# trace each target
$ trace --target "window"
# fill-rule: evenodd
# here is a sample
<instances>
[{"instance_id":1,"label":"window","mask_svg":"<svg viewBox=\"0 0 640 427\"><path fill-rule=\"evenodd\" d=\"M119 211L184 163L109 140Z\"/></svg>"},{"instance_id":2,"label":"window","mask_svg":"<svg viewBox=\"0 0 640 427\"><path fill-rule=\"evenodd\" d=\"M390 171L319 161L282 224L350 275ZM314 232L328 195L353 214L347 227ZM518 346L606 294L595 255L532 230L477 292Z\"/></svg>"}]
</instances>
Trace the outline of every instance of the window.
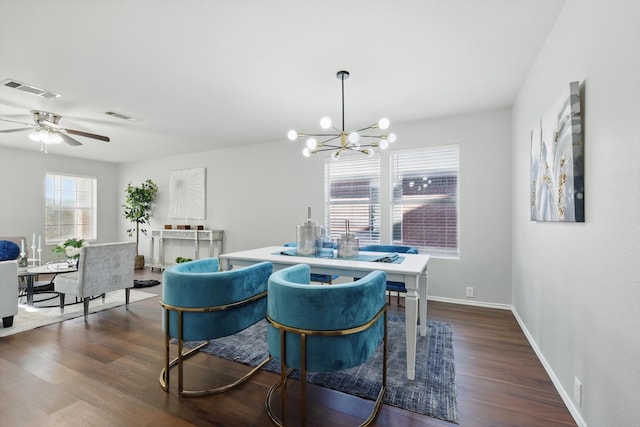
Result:
<instances>
[{"instance_id":1,"label":"window","mask_svg":"<svg viewBox=\"0 0 640 427\"><path fill-rule=\"evenodd\" d=\"M345 221L349 220L350 232L360 239L360 244L369 244L380 243L380 202L379 198L380 186L380 158L359 157L352 159L343 159L339 161L328 159L325 163L325 224L331 239L336 239L345 232Z\"/></svg>"},{"instance_id":2,"label":"window","mask_svg":"<svg viewBox=\"0 0 640 427\"><path fill-rule=\"evenodd\" d=\"M392 242L398 244L419 247L432 255L458 256L458 178L459 150L456 145L418 150L391 152L391 165L393 190L392 199Z\"/></svg>"},{"instance_id":3,"label":"window","mask_svg":"<svg viewBox=\"0 0 640 427\"><path fill-rule=\"evenodd\" d=\"M45 232L47 244L56 244L70 238L79 238L87 240L95 240L97 235L96 227L97 219L96 206L97 194L97 179L93 177L87 177L66 175L47 173L45 182L46 216Z\"/></svg>"}]
</instances>

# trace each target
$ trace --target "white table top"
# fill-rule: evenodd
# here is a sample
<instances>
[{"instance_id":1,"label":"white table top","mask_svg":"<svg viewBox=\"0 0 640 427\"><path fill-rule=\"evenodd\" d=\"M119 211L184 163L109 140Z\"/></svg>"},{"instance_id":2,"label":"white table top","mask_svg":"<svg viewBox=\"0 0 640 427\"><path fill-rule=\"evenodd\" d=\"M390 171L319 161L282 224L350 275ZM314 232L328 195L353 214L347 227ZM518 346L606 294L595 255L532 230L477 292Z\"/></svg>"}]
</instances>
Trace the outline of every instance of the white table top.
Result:
<instances>
[{"instance_id":1,"label":"white table top","mask_svg":"<svg viewBox=\"0 0 640 427\"><path fill-rule=\"evenodd\" d=\"M386 272L389 280L395 280L404 281L402 276L417 276L426 270L430 256L422 254L398 254L404 258L401 263L369 262L340 258L328 258L285 255L278 254L282 251L290 251L291 247L273 246L231 253L223 254L218 257L223 260L227 260L233 265L243 265L263 261L267 261L279 266L298 264L309 264L315 272L338 273L349 277L349 273L354 274L379 270ZM364 255L382 255L378 252L360 252Z\"/></svg>"},{"instance_id":2,"label":"white table top","mask_svg":"<svg viewBox=\"0 0 640 427\"><path fill-rule=\"evenodd\" d=\"M51 274L71 272L78 270L76 267L71 267L65 262L59 262L45 265L28 267L29 268L24 269L24 272L30 275L47 274Z\"/></svg>"}]
</instances>

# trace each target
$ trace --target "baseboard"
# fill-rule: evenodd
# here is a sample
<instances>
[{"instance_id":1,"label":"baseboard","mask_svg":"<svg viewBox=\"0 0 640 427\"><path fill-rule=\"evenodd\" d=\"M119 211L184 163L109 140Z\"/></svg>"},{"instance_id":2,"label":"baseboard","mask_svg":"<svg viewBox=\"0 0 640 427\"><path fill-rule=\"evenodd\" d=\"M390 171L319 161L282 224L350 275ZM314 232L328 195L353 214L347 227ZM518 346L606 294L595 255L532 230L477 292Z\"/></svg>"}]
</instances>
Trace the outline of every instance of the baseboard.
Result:
<instances>
[{"instance_id":1,"label":"baseboard","mask_svg":"<svg viewBox=\"0 0 640 427\"><path fill-rule=\"evenodd\" d=\"M476 301L457 299L444 297L428 296L428 301L434 301L448 303L489 308L505 310L512 310L512 306L508 304L490 303L491 302Z\"/></svg>"},{"instance_id":2,"label":"baseboard","mask_svg":"<svg viewBox=\"0 0 640 427\"><path fill-rule=\"evenodd\" d=\"M512 312L524 334L553 383L560 396L567 407L572 416L579 427L587 427L587 425L573 401L570 397L570 395L563 387L560 381L547 361L524 323L514 308L512 308Z\"/></svg>"}]
</instances>

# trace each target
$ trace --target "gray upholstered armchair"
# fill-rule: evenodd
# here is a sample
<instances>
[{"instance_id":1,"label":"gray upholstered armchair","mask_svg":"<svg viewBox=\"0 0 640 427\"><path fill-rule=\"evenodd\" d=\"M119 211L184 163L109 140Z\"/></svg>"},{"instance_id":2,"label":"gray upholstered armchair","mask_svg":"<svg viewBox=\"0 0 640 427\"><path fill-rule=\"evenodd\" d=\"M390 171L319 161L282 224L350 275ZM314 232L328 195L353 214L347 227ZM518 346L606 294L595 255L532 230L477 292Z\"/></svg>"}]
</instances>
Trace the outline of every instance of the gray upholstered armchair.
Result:
<instances>
[{"instance_id":1,"label":"gray upholstered armchair","mask_svg":"<svg viewBox=\"0 0 640 427\"><path fill-rule=\"evenodd\" d=\"M17 261L13 260L9 260L5 261L0 261L0 318L2 318L3 327L11 327L13 324L13 320L18 311L18 284Z\"/></svg>"},{"instance_id":2,"label":"gray upholstered armchair","mask_svg":"<svg viewBox=\"0 0 640 427\"><path fill-rule=\"evenodd\" d=\"M102 295L104 302L104 293L124 289L126 293L126 302L128 306L130 290L133 286L134 276L134 266L136 251L136 242L123 242L121 243L111 243L88 245L81 248L79 264L76 272L60 274L55 277L54 281L55 291L59 293L61 312L64 312L65 296L70 295L84 300L84 317L88 315L89 302L92 296Z\"/></svg>"},{"instance_id":3,"label":"gray upholstered armchair","mask_svg":"<svg viewBox=\"0 0 640 427\"><path fill-rule=\"evenodd\" d=\"M18 311L18 265L17 260L20 255L20 249L14 238L2 238L0 241L0 319L2 317L3 327L9 327L13 325L13 320Z\"/></svg>"}]
</instances>

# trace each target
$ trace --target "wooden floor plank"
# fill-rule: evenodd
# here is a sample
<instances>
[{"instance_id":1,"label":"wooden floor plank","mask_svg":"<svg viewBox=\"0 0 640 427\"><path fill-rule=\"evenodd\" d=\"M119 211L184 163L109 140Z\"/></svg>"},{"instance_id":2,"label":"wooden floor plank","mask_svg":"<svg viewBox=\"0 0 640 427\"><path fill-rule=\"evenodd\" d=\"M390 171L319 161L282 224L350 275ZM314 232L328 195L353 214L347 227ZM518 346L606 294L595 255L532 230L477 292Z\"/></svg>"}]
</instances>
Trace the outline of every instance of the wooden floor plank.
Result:
<instances>
[{"instance_id":1,"label":"wooden floor plank","mask_svg":"<svg viewBox=\"0 0 640 427\"><path fill-rule=\"evenodd\" d=\"M0 339L0 393L0 412L2 425L23 426L41 425L46 426L269 426L270 422L264 409L264 400L268 389L279 376L263 370L237 389L221 395L195 399L179 398L176 394L177 376L172 376L171 393L165 393L159 388L158 377L163 364L163 343L160 320L159 296L131 304L129 308L121 307L90 315L86 323L82 317ZM576 425L510 311L433 302L429 302L429 318L452 324L460 426L509 426L528 427L572 426ZM310 415L319 419L307 425L354 426L369 410L372 402L311 385L310 389L319 406L310 407ZM195 385L210 386L246 372L247 366L210 356L199 355L191 361L186 378ZM435 427L454 426L447 422L384 405L374 425ZM135 274L141 279L161 279L161 273L138 269ZM157 294L161 292L160 285L142 290ZM403 313L392 297L391 311Z\"/></svg>"}]
</instances>

